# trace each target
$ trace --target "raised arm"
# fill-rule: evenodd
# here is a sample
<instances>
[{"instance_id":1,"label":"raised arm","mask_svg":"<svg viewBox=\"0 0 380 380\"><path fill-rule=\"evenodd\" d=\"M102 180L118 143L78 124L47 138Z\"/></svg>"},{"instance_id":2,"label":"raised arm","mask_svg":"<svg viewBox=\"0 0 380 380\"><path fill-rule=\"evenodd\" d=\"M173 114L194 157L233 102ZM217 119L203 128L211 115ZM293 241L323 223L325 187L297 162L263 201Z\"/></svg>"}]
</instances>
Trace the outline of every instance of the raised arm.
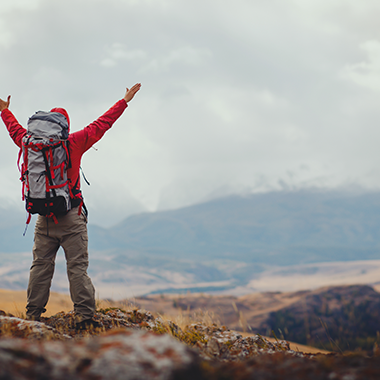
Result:
<instances>
[{"instance_id":1,"label":"raised arm","mask_svg":"<svg viewBox=\"0 0 380 380\"><path fill-rule=\"evenodd\" d=\"M0 98L0 105L1 117L8 131L10 136L17 146L21 147L22 143L22 138L26 133L26 129L21 126L13 114L9 109L10 101L11 96L9 95L6 102Z\"/></svg>"},{"instance_id":2,"label":"raised arm","mask_svg":"<svg viewBox=\"0 0 380 380\"><path fill-rule=\"evenodd\" d=\"M120 100L105 113L96 120L80 131L73 133L69 137L74 145L78 148L81 154L88 150L94 144L101 139L107 130L111 128L115 121L121 116L128 104L140 89L142 84L138 83L130 89L127 88L124 98Z\"/></svg>"}]
</instances>

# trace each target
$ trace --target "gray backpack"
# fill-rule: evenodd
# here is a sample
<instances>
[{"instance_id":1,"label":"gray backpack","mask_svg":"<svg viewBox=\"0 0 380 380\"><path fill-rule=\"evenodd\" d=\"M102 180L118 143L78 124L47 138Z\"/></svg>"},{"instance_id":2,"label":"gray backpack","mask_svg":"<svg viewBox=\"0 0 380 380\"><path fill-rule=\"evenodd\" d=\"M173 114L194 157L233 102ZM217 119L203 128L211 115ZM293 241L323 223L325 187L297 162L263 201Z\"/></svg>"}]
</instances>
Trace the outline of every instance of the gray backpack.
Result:
<instances>
[{"instance_id":1,"label":"gray backpack","mask_svg":"<svg viewBox=\"0 0 380 380\"><path fill-rule=\"evenodd\" d=\"M71 191L71 187L67 175L67 170L70 164L69 150L67 141L69 133L68 123L66 119L62 114L55 112L46 112L40 111L31 116L28 122L27 133L22 140L22 145L23 163L21 169L21 178L23 185L23 199L26 203L26 209L29 213L27 224L29 223L31 215L37 213L48 218L52 218L57 222L56 216L66 214L71 208L71 198L73 198Z\"/></svg>"}]
</instances>

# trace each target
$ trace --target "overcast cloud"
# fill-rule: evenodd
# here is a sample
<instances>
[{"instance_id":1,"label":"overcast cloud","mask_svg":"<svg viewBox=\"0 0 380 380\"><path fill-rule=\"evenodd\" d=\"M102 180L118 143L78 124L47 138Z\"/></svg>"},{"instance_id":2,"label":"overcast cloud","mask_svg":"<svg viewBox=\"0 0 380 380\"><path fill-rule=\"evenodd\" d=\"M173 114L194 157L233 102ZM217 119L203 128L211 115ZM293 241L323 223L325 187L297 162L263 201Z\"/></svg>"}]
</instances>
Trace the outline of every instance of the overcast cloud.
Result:
<instances>
[{"instance_id":1,"label":"overcast cloud","mask_svg":"<svg viewBox=\"0 0 380 380\"><path fill-rule=\"evenodd\" d=\"M63 2L49 0L2 0L0 12L0 98L12 94L11 109L22 125L36 110L48 110L56 106L65 107L71 116L72 130L81 129L99 116L124 95L125 87L141 81L143 87L121 118L99 143L84 156L82 166L92 186L82 185L93 223L108 226L135 212L179 207L233 192L262 191L282 188L356 186L374 189L380 188L379 150L380 136L380 3L375 0L234 0L67 0ZM9 139L5 128L0 128L1 196L21 205L19 176L16 165L17 149Z\"/></svg>"}]
</instances>

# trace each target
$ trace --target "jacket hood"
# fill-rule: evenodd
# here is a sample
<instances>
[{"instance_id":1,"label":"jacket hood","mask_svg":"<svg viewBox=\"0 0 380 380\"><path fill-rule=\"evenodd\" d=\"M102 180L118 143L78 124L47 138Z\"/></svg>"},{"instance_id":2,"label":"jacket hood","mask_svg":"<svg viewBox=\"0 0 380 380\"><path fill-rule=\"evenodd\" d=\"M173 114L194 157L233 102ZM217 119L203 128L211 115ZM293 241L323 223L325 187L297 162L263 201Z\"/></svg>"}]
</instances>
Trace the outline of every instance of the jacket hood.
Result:
<instances>
[{"instance_id":1,"label":"jacket hood","mask_svg":"<svg viewBox=\"0 0 380 380\"><path fill-rule=\"evenodd\" d=\"M69 132L70 130L70 121L69 116L66 110L62 108L54 108L49 111L51 112L56 112L62 114L67 120L69 128Z\"/></svg>"}]
</instances>

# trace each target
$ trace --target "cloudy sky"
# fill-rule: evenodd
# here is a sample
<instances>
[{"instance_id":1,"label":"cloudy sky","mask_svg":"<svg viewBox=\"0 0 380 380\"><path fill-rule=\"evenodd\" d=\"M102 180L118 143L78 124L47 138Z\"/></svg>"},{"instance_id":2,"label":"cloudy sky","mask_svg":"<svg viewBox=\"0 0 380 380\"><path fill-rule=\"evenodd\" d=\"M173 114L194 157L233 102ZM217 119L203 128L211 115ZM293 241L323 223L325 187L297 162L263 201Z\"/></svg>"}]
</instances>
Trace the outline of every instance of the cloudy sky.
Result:
<instances>
[{"instance_id":1,"label":"cloudy sky","mask_svg":"<svg viewBox=\"0 0 380 380\"><path fill-rule=\"evenodd\" d=\"M12 94L11 109L22 125L36 110L48 110L55 106L65 107L71 116L72 130L79 130L98 117L124 95L125 87L141 82L143 87L124 114L99 143L84 156L82 166L92 186L83 185L84 194L91 213L91 222L108 226L137 211L175 208L231 193L307 187L349 187L380 188L380 25L380 3L375 0L96 0L2 0L0 12L0 98ZM0 131L0 158L1 198L20 204L20 184L16 165L17 147L12 144L4 127Z\"/></svg>"}]
</instances>

